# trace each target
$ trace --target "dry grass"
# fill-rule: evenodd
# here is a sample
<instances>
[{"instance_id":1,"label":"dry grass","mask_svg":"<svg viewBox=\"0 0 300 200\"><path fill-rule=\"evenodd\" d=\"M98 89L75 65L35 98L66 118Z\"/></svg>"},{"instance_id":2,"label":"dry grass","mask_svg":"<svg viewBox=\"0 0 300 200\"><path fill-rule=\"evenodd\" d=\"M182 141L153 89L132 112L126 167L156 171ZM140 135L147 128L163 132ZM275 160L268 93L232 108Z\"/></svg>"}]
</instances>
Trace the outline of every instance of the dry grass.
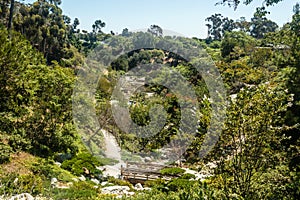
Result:
<instances>
[{"instance_id":1,"label":"dry grass","mask_svg":"<svg viewBox=\"0 0 300 200\"><path fill-rule=\"evenodd\" d=\"M11 155L11 162L3 165L1 167L1 172L5 174L16 173L20 175L32 174L32 173L29 168L30 164L31 163L35 161L36 159L35 157L27 153L21 152L19 153L18 153Z\"/></svg>"}]
</instances>

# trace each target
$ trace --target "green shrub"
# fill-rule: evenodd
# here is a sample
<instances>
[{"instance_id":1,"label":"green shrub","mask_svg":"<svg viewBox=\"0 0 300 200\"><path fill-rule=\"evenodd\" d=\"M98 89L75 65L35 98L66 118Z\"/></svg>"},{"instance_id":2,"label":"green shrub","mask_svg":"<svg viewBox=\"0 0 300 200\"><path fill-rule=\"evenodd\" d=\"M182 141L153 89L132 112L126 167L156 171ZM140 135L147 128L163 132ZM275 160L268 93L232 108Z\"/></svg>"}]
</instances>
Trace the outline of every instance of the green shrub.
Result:
<instances>
[{"instance_id":1,"label":"green shrub","mask_svg":"<svg viewBox=\"0 0 300 200\"><path fill-rule=\"evenodd\" d=\"M10 161L10 155L12 152L12 148L8 145L6 145L2 143L0 143L0 164L6 163Z\"/></svg>"},{"instance_id":2,"label":"green shrub","mask_svg":"<svg viewBox=\"0 0 300 200\"><path fill-rule=\"evenodd\" d=\"M31 142L26 136L26 134L25 129L17 129L12 131L11 132L11 137L9 137L9 139L8 143L12 149L16 152L22 151L26 151L28 152L30 148L32 148Z\"/></svg>"},{"instance_id":3,"label":"green shrub","mask_svg":"<svg viewBox=\"0 0 300 200\"><path fill-rule=\"evenodd\" d=\"M111 177L108 179L108 183L109 182L115 185L123 186L127 186L132 189L133 189L133 185L127 181L122 180L114 178L115 177Z\"/></svg>"},{"instance_id":4,"label":"green shrub","mask_svg":"<svg viewBox=\"0 0 300 200\"><path fill-rule=\"evenodd\" d=\"M175 167L173 168L167 168L160 170L160 173L164 175L170 175L175 176L182 175L185 171L186 170L179 168Z\"/></svg>"},{"instance_id":5,"label":"green shrub","mask_svg":"<svg viewBox=\"0 0 300 200\"><path fill-rule=\"evenodd\" d=\"M110 158L98 157L96 157L101 164L102 165L113 165L118 163L118 161L114 159Z\"/></svg>"},{"instance_id":6,"label":"green shrub","mask_svg":"<svg viewBox=\"0 0 300 200\"><path fill-rule=\"evenodd\" d=\"M171 192L165 193L158 190L152 190L150 191L146 191L138 194L130 198L126 198L126 199L135 200L168 200L180 200L180 199L177 193L173 192Z\"/></svg>"},{"instance_id":7,"label":"green shrub","mask_svg":"<svg viewBox=\"0 0 300 200\"><path fill-rule=\"evenodd\" d=\"M179 178L183 179L187 179L187 180L191 179L195 179L197 177L195 175L187 173L188 174L184 174Z\"/></svg>"},{"instance_id":8,"label":"green shrub","mask_svg":"<svg viewBox=\"0 0 300 200\"><path fill-rule=\"evenodd\" d=\"M72 155L69 153L58 153L60 154L56 154L54 157L54 160L61 163L65 161L66 160L68 160L72 158Z\"/></svg>"},{"instance_id":9,"label":"green shrub","mask_svg":"<svg viewBox=\"0 0 300 200\"><path fill-rule=\"evenodd\" d=\"M39 159L38 162L36 162L32 163L31 170L34 174L41 176L43 176L50 180L50 179L54 177L61 181L66 182L72 181L72 178L76 177L70 173L70 172L63 169L56 165L55 165L53 161L46 161L42 159Z\"/></svg>"},{"instance_id":10,"label":"green shrub","mask_svg":"<svg viewBox=\"0 0 300 200\"><path fill-rule=\"evenodd\" d=\"M181 188L175 191L165 191L158 188L152 188L152 190L148 191L144 191L140 193L138 193L134 196L128 199L133 200L144 200L148 199L155 200L180 200L213 199L226 199L226 197L223 192L210 187L205 183L194 181L187 185L183 184L188 180L181 180ZM238 198L234 198L232 199L236 199ZM177 181L179 180L178 178ZM167 188L169 187L164 187Z\"/></svg>"},{"instance_id":11,"label":"green shrub","mask_svg":"<svg viewBox=\"0 0 300 200\"><path fill-rule=\"evenodd\" d=\"M162 186L166 185L166 180L162 179L157 179L153 180L149 180L145 182L145 186L148 187L153 187Z\"/></svg>"},{"instance_id":12,"label":"green shrub","mask_svg":"<svg viewBox=\"0 0 300 200\"><path fill-rule=\"evenodd\" d=\"M18 175L14 173L6 175L5 174L2 178L1 176L1 181L2 187L0 187L0 195L7 195L25 193L29 193L33 195L36 195L42 193L44 189L43 184L43 180L40 176L36 176L31 174L23 175Z\"/></svg>"},{"instance_id":13,"label":"green shrub","mask_svg":"<svg viewBox=\"0 0 300 200\"><path fill-rule=\"evenodd\" d=\"M191 187L195 182L196 181L191 181L186 179L176 178L177 179L172 179L167 185L170 190L173 191L178 191L178 190Z\"/></svg>"},{"instance_id":14,"label":"green shrub","mask_svg":"<svg viewBox=\"0 0 300 200\"><path fill-rule=\"evenodd\" d=\"M88 169L90 173L90 175L98 176L102 173L100 170L96 169L97 166L101 166L102 164L97 158L88 153L80 153L72 158L71 160L65 160L62 164L61 166L62 168L71 172L75 175L78 176L84 174L84 168Z\"/></svg>"},{"instance_id":15,"label":"green shrub","mask_svg":"<svg viewBox=\"0 0 300 200\"><path fill-rule=\"evenodd\" d=\"M76 183L75 183L68 189L63 190L59 189L54 189L52 192L52 194L50 194L53 199L62 199L75 200L79 200L96 199L96 198L100 192L99 189L94 188L94 185L88 182L78 182Z\"/></svg>"}]
</instances>

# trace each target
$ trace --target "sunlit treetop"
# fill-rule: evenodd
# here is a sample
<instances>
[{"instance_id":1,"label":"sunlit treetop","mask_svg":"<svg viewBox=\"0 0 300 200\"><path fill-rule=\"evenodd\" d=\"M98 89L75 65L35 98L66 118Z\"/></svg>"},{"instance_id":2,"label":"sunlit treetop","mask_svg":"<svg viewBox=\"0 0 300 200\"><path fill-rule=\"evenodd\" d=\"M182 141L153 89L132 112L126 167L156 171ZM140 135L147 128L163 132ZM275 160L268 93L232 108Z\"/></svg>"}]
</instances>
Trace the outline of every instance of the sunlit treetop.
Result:
<instances>
[{"instance_id":1,"label":"sunlit treetop","mask_svg":"<svg viewBox=\"0 0 300 200\"><path fill-rule=\"evenodd\" d=\"M231 7L234 7L235 10L241 2L242 3L246 5L248 5L254 1L252 0L242 0L244 1L238 0L222 0L218 3L216 4L227 5ZM262 2L263 6L270 6L278 3L284 0L263 0Z\"/></svg>"}]
</instances>

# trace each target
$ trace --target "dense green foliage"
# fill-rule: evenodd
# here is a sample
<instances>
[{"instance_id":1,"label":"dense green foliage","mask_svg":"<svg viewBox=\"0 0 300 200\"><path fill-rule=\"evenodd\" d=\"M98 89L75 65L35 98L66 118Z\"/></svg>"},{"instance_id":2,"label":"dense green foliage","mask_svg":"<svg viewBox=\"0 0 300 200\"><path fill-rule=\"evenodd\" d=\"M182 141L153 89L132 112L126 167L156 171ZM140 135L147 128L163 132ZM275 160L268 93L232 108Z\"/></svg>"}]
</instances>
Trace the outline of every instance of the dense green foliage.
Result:
<instances>
[{"instance_id":1,"label":"dense green foliage","mask_svg":"<svg viewBox=\"0 0 300 200\"><path fill-rule=\"evenodd\" d=\"M215 14L211 16L206 19L209 23L205 25L208 27L208 36L207 41L210 42L214 40L221 40L224 36L226 32L231 32L235 30L238 30L246 33L249 34L255 38L259 39L263 38L265 34L272 32L274 32L278 27L278 25L274 22L267 18L267 14L270 14L266 9L265 7L258 7L255 12L253 17L252 17L250 22L246 21L247 20L243 17L235 21L232 19L227 18L229 17L224 17L220 14Z\"/></svg>"},{"instance_id":2,"label":"dense green foliage","mask_svg":"<svg viewBox=\"0 0 300 200\"><path fill-rule=\"evenodd\" d=\"M163 29L153 24L146 33L139 32L133 33L125 28L121 34L115 37L113 32L106 34L101 30L106 26L102 20L96 20L90 32L78 29L79 19L73 21L62 13L60 0L38 0L32 4L27 4L17 1L1 0L0 5L0 183L0 195L9 195L26 192L56 199L114 199L113 195L101 195L101 185L96 186L89 180L94 177L101 179L101 172L96 168L113 160L99 159L104 153L97 148L103 145L101 134L94 133L94 144L85 148L74 125L72 113L72 95L78 69L86 70L83 60L97 46L103 47L99 54L103 58L110 60L111 54L116 55L129 49L136 49L120 56L111 63L107 64L105 74L99 79L95 94L95 101L90 102L95 108L99 124L115 136L121 147L131 153L145 154L150 152L153 158L159 158L162 154L157 150L179 137L181 117L180 98L169 88L157 84L145 85L142 91L136 91L129 99L129 113L133 122L140 126L146 126L151 123L150 113L152 105L159 104L167 111L165 126L156 134L150 137L143 138L133 133L125 133L118 126L111 113L111 96L119 78L127 72L140 66L143 73L151 73L150 64L163 64L183 76L192 86L198 99L183 99L187 102L199 101L197 116L197 130L191 138L192 142L183 156L188 161L185 165L193 165L198 171L205 170L205 165L213 163L217 166L211 170L212 176L203 180L195 180L196 176L191 174L183 174L185 170L180 168L167 168L160 171L163 175L177 176L169 181L160 179L146 182L145 186L151 187L151 191L136 191L135 195L125 199L300 199L300 150L299 146L300 108L300 6L296 3L292 20L281 27L267 18L267 7L258 7L249 22L242 18L234 20L217 13L207 18L208 37L204 39L164 36ZM223 106L227 108L225 126L218 142L210 153L200 161L199 154L205 135L210 127L212 99L203 78L193 65L200 60L194 59L188 61L170 50L186 53L186 49L200 46L209 53L221 74L228 96ZM51 187L51 178L56 177L65 185L80 175L87 175L88 181L76 182L66 190ZM172 84L173 79L166 71L156 75L156 81L165 80L165 84ZM133 187L129 182L109 177L110 184ZM234 0L224 0L220 3L237 6L242 1ZM282 0L267 0L263 6L275 5ZM168 49L143 48L157 45ZM54 164L54 160L62 163L61 167ZM253 0L245 0L243 4L250 4ZM154 115L155 119L160 119L160 115ZM81 96L83 103L87 96ZM89 127L89 120L84 126ZM93 153L87 153L86 148ZM183 154L178 148L178 154Z\"/></svg>"},{"instance_id":3,"label":"dense green foliage","mask_svg":"<svg viewBox=\"0 0 300 200\"><path fill-rule=\"evenodd\" d=\"M175 175L173 176L178 175L182 175L185 171L184 169L178 168L166 168L159 171L164 175Z\"/></svg>"},{"instance_id":4,"label":"dense green foliage","mask_svg":"<svg viewBox=\"0 0 300 200\"><path fill-rule=\"evenodd\" d=\"M85 173L84 169L86 168L89 171L85 174L89 176L89 177L98 176L101 174L101 171L95 168L102 165L99 160L98 160L94 157L91 155L87 153L80 153L69 160L65 160L62 164L62 168L72 172L75 175L79 176Z\"/></svg>"},{"instance_id":5,"label":"dense green foliage","mask_svg":"<svg viewBox=\"0 0 300 200\"><path fill-rule=\"evenodd\" d=\"M37 52L18 34L14 32L13 39L9 40L7 32L1 29L1 76L0 80L1 84L1 116L0 120L1 126L2 140L10 145L14 151L27 151L42 156L48 156L58 152L77 151L73 141L77 138L72 122L71 107L71 102L72 86L74 78L73 72L69 69L64 69L57 66L46 66L41 55Z\"/></svg>"},{"instance_id":6,"label":"dense green foliage","mask_svg":"<svg viewBox=\"0 0 300 200\"><path fill-rule=\"evenodd\" d=\"M244 1L236 0L222 0L218 3L223 4L228 4L226 5L232 6L236 9L239 4L242 3L246 5L248 5L254 1L252 0L242 0ZM271 6L280 2L284 0L264 0L263 3L267 6Z\"/></svg>"}]
</instances>

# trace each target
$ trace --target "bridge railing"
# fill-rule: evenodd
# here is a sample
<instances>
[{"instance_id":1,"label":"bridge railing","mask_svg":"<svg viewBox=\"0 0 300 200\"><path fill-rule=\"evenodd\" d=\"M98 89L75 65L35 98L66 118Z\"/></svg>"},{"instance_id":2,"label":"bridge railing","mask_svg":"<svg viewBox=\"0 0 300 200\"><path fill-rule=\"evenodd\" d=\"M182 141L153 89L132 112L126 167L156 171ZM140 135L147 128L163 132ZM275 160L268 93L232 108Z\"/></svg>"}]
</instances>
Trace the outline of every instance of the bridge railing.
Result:
<instances>
[{"instance_id":1,"label":"bridge railing","mask_svg":"<svg viewBox=\"0 0 300 200\"><path fill-rule=\"evenodd\" d=\"M169 166L153 163L142 163L130 162L126 162L126 165L121 167L121 175L123 179L128 181L132 183L143 183L146 181L150 180L154 180L160 178L167 180L177 177L177 176L164 175L160 173L161 169L169 167Z\"/></svg>"}]
</instances>

